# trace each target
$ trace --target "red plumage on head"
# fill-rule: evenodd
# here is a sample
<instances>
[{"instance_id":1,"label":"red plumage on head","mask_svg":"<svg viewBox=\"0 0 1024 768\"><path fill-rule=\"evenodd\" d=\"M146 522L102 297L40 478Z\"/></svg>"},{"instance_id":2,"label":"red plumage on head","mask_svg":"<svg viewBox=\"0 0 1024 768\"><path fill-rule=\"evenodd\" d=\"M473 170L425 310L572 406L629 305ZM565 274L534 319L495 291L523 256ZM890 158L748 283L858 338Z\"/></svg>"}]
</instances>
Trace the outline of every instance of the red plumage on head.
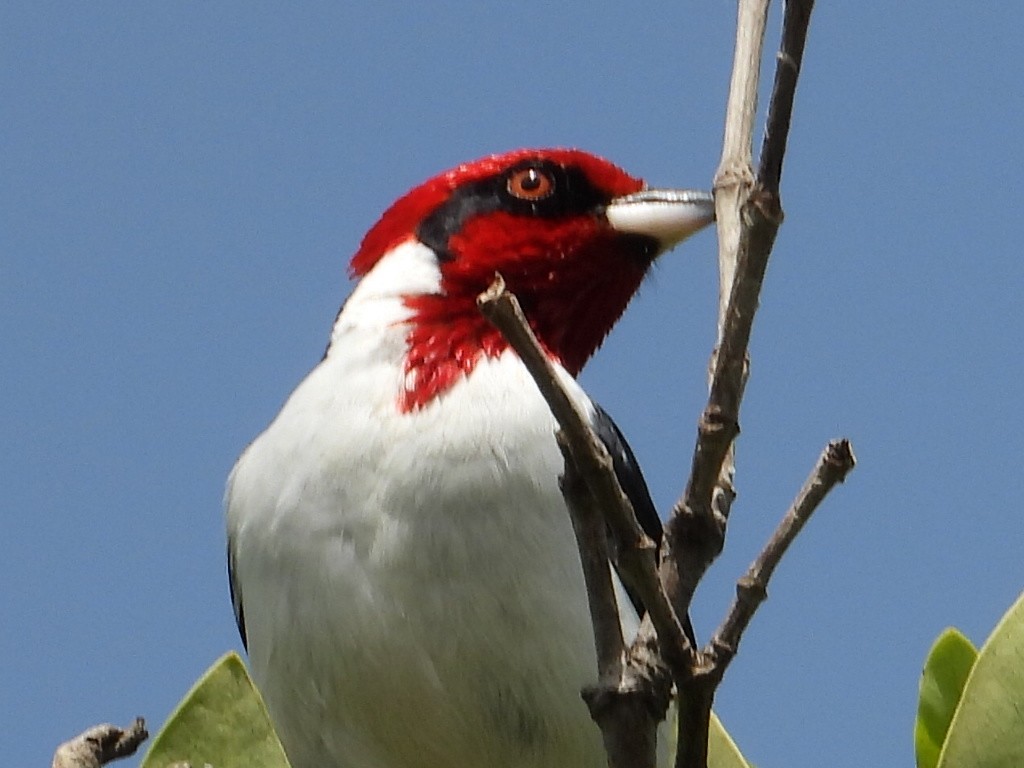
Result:
<instances>
[{"instance_id":1,"label":"red plumage on head","mask_svg":"<svg viewBox=\"0 0 1024 768\"><path fill-rule=\"evenodd\" d=\"M594 211L557 217L532 217L496 209L467 219L448 241L446 258L439 260L440 292L407 296L404 303L412 310L405 367L406 383L399 405L404 412L423 407L450 388L460 377L469 375L482 357L497 357L508 348L503 336L484 319L476 305L476 296L488 287L496 272L501 272L510 290L517 294L538 338L552 356L575 376L621 315L651 263L626 246L625 239ZM577 149L525 149L491 156L456 167L425 182L396 201L365 236L349 267L354 278L364 276L390 249L417 236L418 227L462 186L495 177L527 161L552 163L582 174L589 185L607 200L642 190L644 183L608 161Z\"/></svg>"},{"instance_id":2,"label":"red plumage on head","mask_svg":"<svg viewBox=\"0 0 1024 768\"><path fill-rule=\"evenodd\" d=\"M525 160L540 159L581 168L594 186L615 196L637 191L643 187L643 182L608 161L578 149L555 148L551 149L522 149L488 156L472 162L462 164L438 175L409 191L390 206L364 237L358 250L350 261L350 276L355 278L364 276L383 255L396 245L415 235L416 228L460 186L495 175Z\"/></svg>"}]
</instances>

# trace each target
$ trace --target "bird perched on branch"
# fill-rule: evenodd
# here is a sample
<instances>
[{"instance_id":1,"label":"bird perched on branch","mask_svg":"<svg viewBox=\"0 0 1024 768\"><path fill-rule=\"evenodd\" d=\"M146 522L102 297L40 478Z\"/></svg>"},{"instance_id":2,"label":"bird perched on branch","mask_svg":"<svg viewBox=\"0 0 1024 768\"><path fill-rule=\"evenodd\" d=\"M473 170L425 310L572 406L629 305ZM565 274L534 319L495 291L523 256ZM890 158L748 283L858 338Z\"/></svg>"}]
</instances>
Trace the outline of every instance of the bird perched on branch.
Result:
<instances>
[{"instance_id":1,"label":"bird perched on branch","mask_svg":"<svg viewBox=\"0 0 1024 768\"><path fill-rule=\"evenodd\" d=\"M324 358L294 391L270 426L244 451L229 479L227 493L228 558L234 608L255 679L294 768L572 768L605 764L600 736L580 698L580 688L595 680L596 666L586 593L570 521L559 485L564 463L554 437L556 422L517 355L477 309L476 298L501 273L569 391L608 448L621 482L648 533L660 537L658 516L631 452L608 415L589 399L574 378L610 332L657 256L713 220L711 196L693 191L655 190L605 160L578 150L517 150L461 165L401 196L368 232L350 264L358 283L337 317ZM624 624L636 627L636 610L625 597L620 601Z\"/></svg>"}]
</instances>

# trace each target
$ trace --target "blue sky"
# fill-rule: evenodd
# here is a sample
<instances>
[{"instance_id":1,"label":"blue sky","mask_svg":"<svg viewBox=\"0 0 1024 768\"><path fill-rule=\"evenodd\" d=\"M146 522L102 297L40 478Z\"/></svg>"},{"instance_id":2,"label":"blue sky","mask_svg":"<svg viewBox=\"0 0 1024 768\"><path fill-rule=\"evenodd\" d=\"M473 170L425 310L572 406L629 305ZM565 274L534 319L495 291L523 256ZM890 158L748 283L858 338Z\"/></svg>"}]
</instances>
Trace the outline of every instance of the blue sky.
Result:
<instances>
[{"instance_id":1,"label":"blue sky","mask_svg":"<svg viewBox=\"0 0 1024 768\"><path fill-rule=\"evenodd\" d=\"M657 185L709 186L717 163L732 44L734 3L697 3L428 4L108 3L8 2L0 12L0 462L3 541L0 563L0 748L10 765L45 765L58 742L97 722L145 716L155 728L203 669L226 649L239 646L226 593L221 495L230 466L323 351L332 318L349 289L344 269L362 234L392 199L436 171L489 152L531 145L575 145L603 154ZM783 563L718 697L717 709L745 754L759 765L909 765L919 668L934 636L953 623L979 643L1021 590L1022 321L1019 205L1024 109L1019 5L908 1L904 3L819 3L810 35L783 181L786 218L770 265L752 345L752 373L742 416L737 499L725 550L699 594L694 623L705 638L726 610L734 581L753 558L829 438L850 436L861 464L819 512ZM629 435L660 507L667 510L684 485L713 337L716 288L715 239L709 232L665 258L582 379Z\"/></svg>"}]
</instances>

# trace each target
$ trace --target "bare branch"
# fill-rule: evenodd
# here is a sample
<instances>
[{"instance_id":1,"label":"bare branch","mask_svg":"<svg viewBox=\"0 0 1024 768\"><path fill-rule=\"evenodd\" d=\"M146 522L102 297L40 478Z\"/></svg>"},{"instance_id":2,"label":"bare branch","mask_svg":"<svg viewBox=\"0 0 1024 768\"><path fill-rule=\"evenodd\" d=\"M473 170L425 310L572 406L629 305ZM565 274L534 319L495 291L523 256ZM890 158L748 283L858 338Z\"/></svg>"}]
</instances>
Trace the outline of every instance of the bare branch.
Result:
<instances>
[{"instance_id":1,"label":"bare branch","mask_svg":"<svg viewBox=\"0 0 1024 768\"><path fill-rule=\"evenodd\" d=\"M683 652L666 654L670 663L674 661L682 668L689 667L692 650L681 623L672 610L658 579L655 546L637 522L631 503L619 484L609 455L585 417L570 398L553 365L533 335L514 295L505 290L504 282L499 275L489 289L478 300L482 312L502 333L522 359L541 391L561 429L559 443L568 455L601 513L602 522L612 531L612 539L618 543L615 560L624 581L637 592L660 635Z\"/></svg>"},{"instance_id":2,"label":"bare branch","mask_svg":"<svg viewBox=\"0 0 1024 768\"><path fill-rule=\"evenodd\" d=\"M700 656L700 665L679 696L679 739L686 734L692 735L684 744L681 740L676 765L707 767L707 736L715 692L736 652L743 633L749 625L757 609L766 598L768 582L789 546L831 489L842 482L855 465L855 459L849 442L844 439L832 442L826 447L813 471L762 552L737 584L737 595L726 618Z\"/></svg>"},{"instance_id":3,"label":"bare branch","mask_svg":"<svg viewBox=\"0 0 1024 768\"><path fill-rule=\"evenodd\" d=\"M849 440L842 439L831 442L822 453L814 469L764 548L743 577L737 582L737 595L727 616L711 640L713 676L720 680L736 652L742 635L760 604L766 599L768 582L785 552L829 492L854 468L856 462Z\"/></svg>"},{"instance_id":4,"label":"bare branch","mask_svg":"<svg viewBox=\"0 0 1024 768\"><path fill-rule=\"evenodd\" d=\"M594 514L590 490L578 471L565 474L563 485L579 547L589 599L601 681L617 680L621 677L625 646L618 617L617 605L608 565L606 533L599 515ZM606 452L601 456L599 449L604 449L596 437L589 433L584 418L559 380L558 372L539 344L514 296L506 290L503 278L497 274L490 288L478 297L478 304L485 317L500 330L522 359L562 429L560 446L566 446L572 467L578 470L579 465L572 447L576 445L581 455L591 454L611 468L611 461Z\"/></svg>"},{"instance_id":5,"label":"bare branch","mask_svg":"<svg viewBox=\"0 0 1024 768\"><path fill-rule=\"evenodd\" d=\"M602 731L611 766L654 766L657 724L663 719L669 698L670 682L656 655L632 649L627 656L609 566L608 529L619 546L615 554L620 574L638 593L663 636L669 639L666 655L681 672L691 669L693 650L658 580L655 545L639 526L632 505L619 484L608 452L568 393L555 368L533 334L513 294L507 292L499 274L490 288L477 299L482 312L502 333L522 359L561 428L556 435L566 463L562 486L575 532L586 581L599 669L599 682L582 692L593 717Z\"/></svg>"},{"instance_id":6,"label":"bare branch","mask_svg":"<svg viewBox=\"0 0 1024 768\"><path fill-rule=\"evenodd\" d=\"M110 724L105 724L92 727L71 740L62 744L57 748L52 763L52 768L98 768L116 760L133 755L148 735L144 719L139 717L125 730Z\"/></svg>"},{"instance_id":7,"label":"bare branch","mask_svg":"<svg viewBox=\"0 0 1024 768\"><path fill-rule=\"evenodd\" d=\"M730 89L721 162L714 182L719 238L719 341L712 359L708 403L700 419L690 479L666 527L661 576L677 615L686 614L698 583L723 546L727 521L734 495L735 439L739 432L739 413L748 373L748 346L770 252L783 216L778 192L797 78L813 0L785 3L783 33L758 178L754 178L751 159L752 134L768 0L740 0L733 74ZM680 687L677 766L681 768L706 768L709 713L720 677L714 667L703 667ZM701 660L714 660L714 644L709 655L701 654Z\"/></svg>"},{"instance_id":8,"label":"bare branch","mask_svg":"<svg viewBox=\"0 0 1024 768\"><path fill-rule=\"evenodd\" d=\"M722 154L714 185L715 193L717 229L719 240L719 340L723 335L725 310L733 283L741 229L740 212L745 198L753 184L752 149L753 126L757 108L757 96L763 45L769 0L741 0L738 6L737 28L733 67L727 104Z\"/></svg>"},{"instance_id":9,"label":"bare branch","mask_svg":"<svg viewBox=\"0 0 1024 768\"><path fill-rule=\"evenodd\" d=\"M740 0L738 11L736 44L728 104L722 157L715 181L716 216L719 238L720 297L719 308L719 342L713 357L709 399L699 423L690 476L684 494L676 504L667 525L660 573L677 615L685 615L701 577L720 552L724 542L726 518L733 493L731 449L738 430L738 410L745 378L746 347L756 306L760 280L752 294L750 290L737 291L737 270L740 282L747 288L745 246L749 225L741 215L754 182L751 160L752 133L768 0ZM725 501L717 515L713 506L716 491Z\"/></svg>"},{"instance_id":10,"label":"bare branch","mask_svg":"<svg viewBox=\"0 0 1024 768\"><path fill-rule=\"evenodd\" d=\"M757 181L769 194L778 197L783 163L788 137L797 81L799 76L810 18L814 5L814 0L787 0L780 49L777 55L777 66L762 145Z\"/></svg>"},{"instance_id":11,"label":"bare branch","mask_svg":"<svg viewBox=\"0 0 1024 768\"><path fill-rule=\"evenodd\" d=\"M560 484L569 509L584 575L597 655L600 686L617 686L622 676L625 657L625 645L618 613L618 608L609 568L606 528L587 486L571 459L571 453L564 443L566 433L559 431L558 437L566 462L566 468Z\"/></svg>"},{"instance_id":12,"label":"bare branch","mask_svg":"<svg viewBox=\"0 0 1024 768\"><path fill-rule=\"evenodd\" d=\"M612 766L649 766L653 764L655 726L663 712L669 686L663 659L678 689L677 768L707 768L708 731L715 692L743 632L763 597L768 577L813 507L853 465L848 443L837 444L830 466L845 466L840 448L846 446L850 464L835 476L825 474L800 497L815 500L795 505L798 511L776 544L771 545L739 584L737 606L707 648L700 653L691 647L678 617L685 616L699 581L721 550L734 491L734 441L739 432L739 412L748 372L747 351L769 256L782 218L779 185L796 83L813 0L789 1L784 10L784 30L758 176L754 176L750 152L768 0L740 0L735 54L722 158L715 180L720 265L719 338L712 360L708 402L700 421L689 481L667 524L658 571L653 550L615 476L608 453L566 391L558 373L534 337L514 297L506 293L500 277L478 300L481 310L519 354L559 423L558 441L565 460L563 491L569 507L586 578L599 665L599 684L583 692L592 716L601 729ZM607 563L606 525L620 548L614 553L621 577L640 595L648 611L635 642L624 652Z\"/></svg>"}]
</instances>

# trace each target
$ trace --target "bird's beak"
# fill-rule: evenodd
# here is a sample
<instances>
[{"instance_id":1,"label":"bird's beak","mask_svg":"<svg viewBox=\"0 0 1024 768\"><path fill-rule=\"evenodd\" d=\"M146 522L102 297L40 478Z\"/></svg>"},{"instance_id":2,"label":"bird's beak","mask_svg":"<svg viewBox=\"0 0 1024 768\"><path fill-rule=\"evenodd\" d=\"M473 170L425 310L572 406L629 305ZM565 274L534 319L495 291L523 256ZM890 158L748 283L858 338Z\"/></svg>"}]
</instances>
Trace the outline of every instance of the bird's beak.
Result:
<instances>
[{"instance_id":1,"label":"bird's beak","mask_svg":"<svg viewBox=\"0 0 1024 768\"><path fill-rule=\"evenodd\" d=\"M657 240L661 246L660 250L667 250L714 221L715 215L713 196L709 193L695 190L649 189L616 198L606 207L605 214L610 225L619 232L648 236Z\"/></svg>"}]
</instances>

